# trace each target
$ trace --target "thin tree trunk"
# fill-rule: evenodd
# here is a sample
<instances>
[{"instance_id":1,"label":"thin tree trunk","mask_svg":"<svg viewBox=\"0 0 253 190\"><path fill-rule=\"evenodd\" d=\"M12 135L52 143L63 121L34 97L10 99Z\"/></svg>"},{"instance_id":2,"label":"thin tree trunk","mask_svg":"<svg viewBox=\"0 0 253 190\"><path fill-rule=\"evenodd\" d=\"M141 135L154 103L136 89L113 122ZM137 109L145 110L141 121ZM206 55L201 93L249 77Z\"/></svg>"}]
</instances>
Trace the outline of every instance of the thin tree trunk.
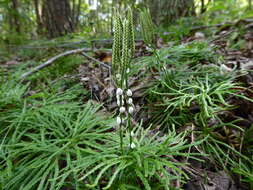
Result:
<instances>
[{"instance_id":1,"label":"thin tree trunk","mask_svg":"<svg viewBox=\"0 0 253 190\"><path fill-rule=\"evenodd\" d=\"M205 11L205 5L204 0L201 0L201 13L204 13Z\"/></svg>"},{"instance_id":2,"label":"thin tree trunk","mask_svg":"<svg viewBox=\"0 0 253 190\"><path fill-rule=\"evenodd\" d=\"M78 3L76 12L74 20L75 20L75 28L76 28L79 22L79 18L81 10L81 8L82 0L79 0Z\"/></svg>"},{"instance_id":3,"label":"thin tree trunk","mask_svg":"<svg viewBox=\"0 0 253 190\"><path fill-rule=\"evenodd\" d=\"M96 5L96 9L97 7L96 12L96 29L95 30L97 34L100 30L100 26L99 13L99 7L100 9L99 4L99 0L97 0Z\"/></svg>"},{"instance_id":4,"label":"thin tree trunk","mask_svg":"<svg viewBox=\"0 0 253 190\"><path fill-rule=\"evenodd\" d=\"M152 20L153 20L155 24L159 25L160 21L159 17L160 3L156 0L150 0L149 4L150 8L150 12L152 16Z\"/></svg>"},{"instance_id":5,"label":"thin tree trunk","mask_svg":"<svg viewBox=\"0 0 253 190\"><path fill-rule=\"evenodd\" d=\"M37 28L37 32L38 34L42 34L43 33L42 28L43 30L43 25L41 11L40 4L39 0L34 0L34 4L36 16Z\"/></svg>"},{"instance_id":6,"label":"thin tree trunk","mask_svg":"<svg viewBox=\"0 0 253 190\"><path fill-rule=\"evenodd\" d=\"M74 28L77 28L79 22L79 18L81 9L82 0L78 0L78 2L75 1L77 0L72 0L72 6L71 17L73 24Z\"/></svg>"},{"instance_id":7,"label":"thin tree trunk","mask_svg":"<svg viewBox=\"0 0 253 190\"><path fill-rule=\"evenodd\" d=\"M248 0L249 9L252 10L252 0Z\"/></svg>"},{"instance_id":8,"label":"thin tree trunk","mask_svg":"<svg viewBox=\"0 0 253 190\"><path fill-rule=\"evenodd\" d=\"M75 16L76 12L76 0L72 0L72 8L71 19L74 21Z\"/></svg>"},{"instance_id":9,"label":"thin tree trunk","mask_svg":"<svg viewBox=\"0 0 253 190\"><path fill-rule=\"evenodd\" d=\"M14 27L13 27L15 30L15 32L20 33L21 31L20 21L19 19L18 4L18 0L12 0L11 3L11 7L13 11L14 9L14 13L12 15L12 20L11 22Z\"/></svg>"}]
</instances>

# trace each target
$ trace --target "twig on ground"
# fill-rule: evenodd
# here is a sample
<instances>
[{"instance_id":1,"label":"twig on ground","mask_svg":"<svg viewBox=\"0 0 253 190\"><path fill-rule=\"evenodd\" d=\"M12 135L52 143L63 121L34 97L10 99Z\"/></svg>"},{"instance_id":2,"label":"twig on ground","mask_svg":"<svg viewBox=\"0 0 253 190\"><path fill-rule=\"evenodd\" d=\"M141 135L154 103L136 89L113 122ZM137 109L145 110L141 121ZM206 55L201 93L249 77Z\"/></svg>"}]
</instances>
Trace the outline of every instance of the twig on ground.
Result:
<instances>
[{"instance_id":1,"label":"twig on ground","mask_svg":"<svg viewBox=\"0 0 253 190\"><path fill-rule=\"evenodd\" d=\"M219 27L228 25L231 26L237 25L241 23L252 23L253 21L253 19L251 18L247 18L249 19L240 19L234 22L226 22L212 25L196 26L191 29L191 31L203 30L204 29L215 27Z\"/></svg>"},{"instance_id":2,"label":"twig on ground","mask_svg":"<svg viewBox=\"0 0 253 190\"><path fill-rule=\"evenodd\" d=\"M112 67L94 58L83 52L81 52L81 56L82 55L95 62L96 62L110 70L111 68Z\"/></svg>"},{"instance_id":3,"label":"twig on ground","mask_svg":"<svg viewBox=\"0 0 253 190\"><path fill-rule=\"evenodd\" d=\"M66 56L68 55L82 53L80 54L96 62L109 69L110 69L110 66L100 61L95 59L96 58L91 57L84 53L84 50L85 52L86 48L81 48L79 49L78 49L67 51L58 55L55 56L51 58L42 64L23 74L20 79L23 80L29 76L48 66L50 65L56 60L64 56Z\"/></svg>"},{"instance_id":4,"label":"twig on ground","mask_svg":"<svg viewBox=\"0 0 253 190\"><path fill-rule=\"evenodd\" d=\"M5 45L9 48L16 49L39 49L56 48L64 48L77 47L83 45L92 44L90 45L94 48L86 48L87 51L91 51L92 50L98 45L102 45L102 46L107 44L111 44L113 41L113 39L101 39L99 40L95 40L89 41L83 40L74 42L70 41L66 41L58 42L54 44L52 44L52 42L43 43L40 45L19 45L11 44ZM137 39L136 42L140 42L143 40L141 39Z\"/></svg>"}]
</instances>

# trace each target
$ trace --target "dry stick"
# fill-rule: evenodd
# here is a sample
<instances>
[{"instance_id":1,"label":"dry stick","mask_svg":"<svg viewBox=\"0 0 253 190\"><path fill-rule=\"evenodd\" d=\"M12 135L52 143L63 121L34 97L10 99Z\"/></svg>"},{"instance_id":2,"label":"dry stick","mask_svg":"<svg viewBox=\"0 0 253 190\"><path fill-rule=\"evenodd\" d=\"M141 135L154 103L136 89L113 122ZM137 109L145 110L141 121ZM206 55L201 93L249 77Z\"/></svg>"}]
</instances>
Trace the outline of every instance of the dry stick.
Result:
<instances>
[{"instance_id":1,"label":"dry stick","mask_svg":"<svg viewBox=\"0 0 253 190\"><path fill-rule=\"evenodd\" d=\"M196 26L189 30L194 31L195 31L199 30L204 29L215 27L219 27L227 25L231 25L232 26L240 24L242 22L246 22L244 23L249 24L253 22L253 19L251 18L247 18L249 19L242 19L238 20L235 22L226 22L212 25Z\"/></svg>"},{"instance_id":2,"label":"dry stick","mask_svg":"<svg viewBox=\"0 0 253 190\"><path fill-rule=\"evenodd\" d=\"M81 52L81 56L82 55L93 61L98 63L110 70L111 68L112 67L108 65L90 56L83 52Z\"/></svg>"},{"instance_id":3,"label":"dry stick","mask_svg":"<svg viewBox=\"0 0 253 190\"><path fill-rule=\"evenodd\" d=\"M81 52L81 56L82 55L88 58L89 59L94 61L105 67L109 70L109 75L111 78L112 71L111 70L111 66L108 65L90 56L83 52ZM110 80L111 82L111 86L112 84L112 80Z\"/></svg>"},{"instance_id":4,"label":"dry stick","mask_svg":"<svg viewBox=\"0 0 253 190\"><path fill-rule=\"evenodd\" d=\"M94 46L101 45L110 44L114 41L111 39L102 39L100 40L84 41L70 42L66 41L64 42L60 42L56 44L58 45L47 43L45 43L39 46L25 45L16 45L12 44L6 45L10 48L23 49L38 49L55 48L68 48L73 47L78 45L87 44L91 43ZM144 40L138 39L137 38L136 42L141 42ZM89 51L93 49L92 48L88 48L85 50Z\"/></svg>"},{"instance_id":5,"label":"dry stick","mask_svg":"<svg viewBox=\"0 0 253 190\"><path fill-rule=\"evenodd\" d=\"M50 65L56 60L64 56L72 54L79 53L85 50L86 49L82 48L80 49L79 49L67 51L51 58L47 61L40 65L25 73L21 76L21 79L25 79L27 77L40 70Z\"/></svg>"},{"instance_id":6,"label":"dry stick","mask_svg":"<svg viewBox=\"0 0 253 190\"><path fill-rule=\"evenodd\" d=\"M23 80L34 73L35 73L44 68L50 65L56 60L64 56L70 55L73 54L82 53L82 55L87 57L87 58L91 59L96 62L97 62L103 66L108 67L106 68L110 68L111 67L107 65L102 62L99 61L91 57L84 53L82 52L88 49L84 48L81 48L79 49L78 49L67 51L51 58L47 61L40 65L25 73L21 76L21 80Z\"/></svg>"}]
</instances>

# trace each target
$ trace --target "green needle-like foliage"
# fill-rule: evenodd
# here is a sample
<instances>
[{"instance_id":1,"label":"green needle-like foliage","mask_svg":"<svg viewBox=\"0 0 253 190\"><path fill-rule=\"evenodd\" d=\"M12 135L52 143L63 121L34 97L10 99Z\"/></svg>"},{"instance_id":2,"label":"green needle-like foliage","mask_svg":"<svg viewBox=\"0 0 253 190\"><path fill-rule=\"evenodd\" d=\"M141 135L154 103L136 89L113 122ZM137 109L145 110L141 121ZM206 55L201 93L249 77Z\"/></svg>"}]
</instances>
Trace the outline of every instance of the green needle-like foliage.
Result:
<instances>
[{"instance_id":1,"label":"green needle-like foliage","mask_svg":"<svg viewBox=\"0 0 253 190\"><path fill-rule=\"evenodd\" d=\"M67 186L73 189L80 189L82 184L77 179L78 177L75 171L70 170L74 167L78 167L79 160L93 154L97 151L103 150L101 144L105 143L105 133L111 129L111 120L104 117L97 113L99 107L88 103L86 105L61 109L57 106L46 106L39 108L26 108L18 120L14 121L13 127L21 128L10 136L10 140L1 142L0 163L1 174L0 178L3 189L14 190L20 189L31 190L44 190L46 189L59 190Z\"/></svg>"},{"instance_id":2,"label":"green needle-like foliage","mask_svg":"<svg viewBox=\"0 0 253 190\"><path fill-rule=\"evenodd\" d=\"M192 153L185 153L184 150L187 150L189 147L199 145L201 141L196 142L192 144L188 144L186 138L186 133L176 134L175 130L169 131L168 135L162 135L158 132L153 134L149 128L145 129L141 126L139 126L132 131L133 141L137 146L133 149L129 149L126 145L124 148L126 153L122 155L119 148L120 140L117 134L113 133L108 134L108 139L107 144L101 145L104 147L102 151L96 152L91 157L93 161L92 166L87 173L86 167L88 169L92 164L88 162L86 157L79 161L81 166L73 169L78 172L80 177L80 182L86 179L91 175L97 176L94 183L88 186L89 188L100 186L102 180L108 181L102 189L117 189L130 187L134 187L138 189L143 189L147 190L156 189L158 186L163 189L170 189L173 180L177 179L181 181L188 178L187 177L182 168L186 164L175 161L174 157L181 156L195 159L198 154ZM127 133L124 139L125 145L129 144L129 137L131 134Z\"/></svg>"},{"instance_id":3,"label":"green needle-like foliage","mask_svg":"<svg viewBox=\"0 0 253 190\"><path fill-rule=\"evenodd\" d=\"M207 121L207 119L215 117L216 113L231 108L231 105L226 104L226 99L229 95L234 94L236 85L231 79L223 77L217 79L215 75L211 76L203 69L198 71L194 71L188 70L186 74L181 71L171 71L169 70L164 72L159 81L157 81L152 90L148 90L152 95L151 101L156 100L158 102L156 106L161 107L157 109L159 110L162 106L165 109L161 112L157 112L154 117L157 122L161 124L173 124L171 123L184 125L187 122L193 117L198 117L199 121ZM192 113L191 107L195 106L198 111L197 113ZM177 115L179 114L182 117L186 117L180 121Z\"/></svg>"},{"instance_id":4,"label":"green needle-like foliage","mask_svg":"<svg viewBox=\"0 0 253 190\"><path fill-rule=\"evenodd\" d=\"M170 48L162 49L158 51L159 56L167 68L160 72L160 76L155 78L152 85L146 92L150 105L152 116L151 120L153 124L162 126L165 132L172 124L181 129L190 126L194 127L195 139L201 139L209 135L208 139L200 145L202 151L210 156L210 161L219 169L221 168L226 171L236 173L242 175L242 180L252 184L252 166L252 158L249 157L252 144L249 135L252 136L252 129L245 129L245 126L240 125L240 118L227 122L227 118L223 118L223 114L232 112L237 106L230 103L232 98L238 99L239 98L252 102L252 100L244 95L241 90L243 87L236 83L236 71L224 72L218 65L220 59L202 42L197 42L186 44ZM157 59L153 56L146 59L146 63L151 67L157 68L156 64L151 64L151 62L156 63ZM229 131L236 131L236 137L230 138ZM216 63L214 64L203 64L206 63ZM238 144L243 148L239 148Z\"/></svg>"},{"instance_id":5,"label":"green needle-like foliage","mask_svg":"<svg viewBox=\"0 0 253 190\"><path fill-rule=\"evenodd\" d=\"M21 102L22 96L24 96L25 93L27 89L27 85L24 85L16 83L14 80L10 79L4 79L0 80L0 114L4 111L11 107L19 107Z\"/></svg>"}]
</instances>

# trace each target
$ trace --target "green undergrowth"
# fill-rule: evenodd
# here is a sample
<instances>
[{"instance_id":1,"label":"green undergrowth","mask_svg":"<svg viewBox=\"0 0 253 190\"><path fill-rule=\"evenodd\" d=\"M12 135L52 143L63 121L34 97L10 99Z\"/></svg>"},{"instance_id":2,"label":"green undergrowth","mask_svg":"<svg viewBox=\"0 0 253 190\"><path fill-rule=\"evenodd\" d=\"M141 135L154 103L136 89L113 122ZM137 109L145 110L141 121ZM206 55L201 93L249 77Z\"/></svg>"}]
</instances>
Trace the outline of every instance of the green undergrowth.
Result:
<instances>
[{"instance_id":1,"label":"green undergrowth","mask_svg":"<svg viewBox=\"0 0 253 190\"><path fill-rule=\"evenodd\" d=\"M223 62L223 58L219 55L215 53L215 51L216 47L210 47L210 46L207 41L192 41L194 42L174 46L160 49L158 50L159 62L161 62L168 65L169 66L175 66L182 70L186 67L190 66L194 66L198 64L203 64L203 65L211 63L215 64L219 64ZM138 59L137 65L141 65L143 67L155 68L158 69L158 65L157 57L155 56L145 56L147 57L142 57Z\"/></svg>"},{"instance_id":2,"label":"green undergrowth","mask_svg":"<svg viewBox=\"0 0 253 190\"><path fill-rule=\"evenodd\" d=\"M214 164L216 170L223 169L228 172L233 176L240 174L243 182L246 181L252 184L253 179L251 175L252 169L252 147L249 143L252 132L252 127L244 126L239 122L244 119L239 117L230 120L225 113L233 113L233 110L238 109L238 105L229 102L233 99L243 99L244 101L253 102L251 98L241 92L247 88L243 88L244 84L236 82L239 75L239 71L226 71L220 66L223 62L222 57L216 55L214 49L210 48L203 42L196 42L159 50L158 55L161 61L157 60L157 55L144 58L143 62L149 65L149 69L154 70L154 68L159 71L159 76L155 75L152 83L146 91L146 96L148 103L147 108L151 116L150 121L155 126L159 126L165 132L170 129L170 126L175 126L179 130L184 130L189 129L194 136L194 139L201 139L209 135L209 137L201 146L201 151L210 155L210 163ZM158 63L163 64L162 68ZM235 135L231 134L235 130Z\"/></svg>"},{"instance_id":3,"label":"green undergrowth","mask_svg":"<svg viewBox=\"0 0 253 190\"><path fill-rule=\"evenodd\" d=\"M173 41L177 43L181 40L182 40L186 37L192 34L192 30L193 30L195 26L200 26L205 24L201 22L203 21L192 17L184 17L176 20L175 23L171 24L167 27L162 29L160 29L159 33L161 33L161 37L166 41Z\"/></svg>"},{"instance_id":4,"label":"green undergrowth","mask_svg":"<svg viewBox=\"0 0 253 190\"><path fill-rule=\"evenodd\" d=\"M224 23L237 20L238 19L242 19L249 18L253 16L252 11L247 7L247 3L245 0L243 3L243 1L236 3L236 1L232 0L230 0L225 2L223 1L219 1L210 3L209 7L208 7L206 12L204 14L200 15L200 20L201 20L206 23L215 24Z\"/></svg>"},{"instance_id":5,"label":"green undergrowth","mask_svg":"<svg viewBox=\"0 0 253 190\"><path fill-rule=\"evenodd\" d=\"M40 91L31 93L30 86L16 82L15 78L10 79L4 78L1 84L0 93L0 136L1 140L0 147L0 188L14 190L20 189L31 190L35 189L39 190L50 189L55 190L65 188L78 190L87 189L170 189L172 182L177 179L182 183L189 178L183 168L188 163L175 161L173 157L185 157L199 160L199 154L186 152L190 147L199 145L204 140L189 144L187 138L188 133L177 134L173 129L166 134L154 132L149 128L145 129L140 125L136 127L131 135L136 146L134 149L129 149L129 133L124 138L124 155L121 151L118 134L115 130L116 125L114 119L100 111L101 105L90 102L82 103L82 99L87 93L77 85L69 89L59 89L62 84L57 84Z\"/></svg>"},{"instance_id":6,"label":"green undergrowth","mask_svg":"<svg viewBox=\"0 0 253 190\"><path fill-rule=\"evenodd\" d=\"M253 189L253 125L248 122L250 118L237 113L252 105L252 90L242 78L246 73L235 69L231 70L224 66L226 59L219 55L216 47L212 44L218 40L226 40L227 48L235 50L246 50L251 45L244 39L251 25L241 19L252 17L252 12L232 0L227 1L210 1L202 14L178 19L165 28L158 28L154 25L148 9L142 10L140 21L141 34L145 45L135 51L134 41L135 31L139 39L140 33L133 28L139 23L132 23L133 16L130 9L125 17L121 18L122 12L114 17L116 26L113 30L114 37L112 73L116 84L115 97L109 99L119 101L103 103L91 100L89 91L81 85L77 74L83 74L78 66L88 63L82 55L71 55L62 57L54 61L51 65L20 81L22 75L51 58L67 50L86 47L111 48L111 43L93 42L108 37L108 33L91 35L93 27L86 27L85 31L50 40L28 40L28 34L4 33L0 38L0 66L4 64L0 74L0 190L82 190L86 189L97 190L177 190L182 189L191 182L197 180L211 184L209 173L224 171L243 189ZM156 49L156 40L161 37L164 41L164 47ZM142 97L137 97L133 94L144 88L145 92ZM144 119L135 121L139 113L140 106ZM110 104L119 106L111 112ZM228 31L228 35L219 38L224 31ZM201 32L199 39L195 40L197 32ZM135 59L137 51L143 56ZM219 27L211 25L227 23ZM139 85L136 91L132 85Z\"/></svg>"},{"instance_id":7,"label":"green undergrowth","mask_svg":"<svg viewBox=\"0 0 253 190\"><path fill-rule=\"evenodd\" d=\"M136 146L133 150L129 148L129 133L124 138L124 154L122 154L119 144L119 136L115 129L116 125L114 119L100 111L101 105L90 102L82 102L88 93L78 85L67 88L69 84L60 81L47 87L41 80L40 86L33 89L33 80L26 84L19 82L19 78L22 72L19 65L15 74L2 76L0 91L0 140L0 180L1 188L13 190L21 189L30 190L36 189L38 190L51 189L55 190L64 188L75 189L162 189L170 189L173 180L185 181L189 178L183 168L187 163L177 161L167 155L178 157L185 157L198 160L199 153L188 153L187 151L190 147L199 145L201 141L188 145L187 133L176 134L175 130L171 130L166 135L159 132L152 133L150 129L145 129L140 125L133 131L134 135L131 135ZM48 73L49 76L56 73Z\"/></svg>"},{"instance_id":8,"label":"green undergrowth","mask_svg":"<svg viewBox=\"0 0 253 190\"><path fill-rule=\"evenodd\" d=\"M79 66L80 65L84 62L84 58L82 56L76 55L69 55L71 56L64 57L57 60L53 63L53 65L41 71L40 71L33 76L30 77L30 80L38 82L42 79L42 80L55 79L62 77L66 74L70 74L77 73L77 70Z\"/></svg>"},{"instance_id":9,"label":"green undergrowth","mask_svg":"<svg viewBox=\"0 0 253 190\"><path fill-rule=\"evenodd\" d=\"M204 34L203 38L212 40L214 36L223 31L233 31L228 36L229 46L233 49L244 49L247 41L243 40L243 35L240 35L244 32L241 29L250 23L245 24L244 20L251 19L253 15L253 11L249 9L247 0L228 0L226 1L215 1L205 2L206 6L203 13L200 13L199 11L200 6L196 6L196 12L197 14L192 17L182 17L177 19L168 26L164 27L159 27L158 31L161 37L167 42L175 44L180 44L180 42L185 40L194 38L197 31ZM222 25L220 26L214 26L216 25ZM200 1L197 2L200 4Z\"/></svg>"},{"instance_id":10,"label":"green undergrowth","mask_svg":"<svg viewBox=\"0 0 253 190\"><path fill-rule=\"evenodd\" d=\"M53 81L60 81L60 79L67 75L74 75L78 72L78 67L82 64L86 64L84 63L85 59L82 56L78 55L68 55L70 56L63 57L56 60L49 66L48 67L38 71L38 72L33 74L26 79L27 80L32 83L33 86L39 86L42 84L49 84ZM43 61L35 61L31 60L29 61L25 61L19 64L12 67L11 70L16 73L12 74L20 79L22 74L31 70L37 66L44 63ZM47 58L44 60L47 61Z\"/></svg>"},{"instance_id":11,"label":"green undergrowth","mask_svg":"<svg viewBox=\"0 0 253 190\"><path fill-rule=\"evenodd\" d=\"M63 79L63 75L75 73L78 66L83 63L83 58L77 55L65 57L56 61L53 65L29 77L24 81L20 82L20 76L30 68L40 64L37 60L27 61L23 64L11 67L12 76L1 72L0 103L0 189L17 190L43 190L47 189L54 190L70 189L77 190L86 189L99 190L103 189L118 190L165 190L180 189L190 180L189 169L193 160L215 171L225 170L230 176L236 178L240 177L240 183L252 188L253 184L253 157L252 136L253 128L242 124L243 118L229 118L225 115L231 113L240 106L230 101L239 99L249 102L253 101L242 92L246 90L237 77L242 74L237 71L226 71L221 66L224 62L223 57L215 53L216 47L212 47L205 41L193 42L151 51L154 55L142 57L132 61L134 63L130 71L130 76L139 74L142 68L141 79L149 78L149 87L145 92L144 97L146 109L150 116L149 120L135 125L131 133L127 129L124 137L120 140L119 129L113 113L108 113L101 104L89 100L89 93L75 80ZM176 182L180 188L174 187Z\"/></svg>"},{"instance_id":12,"label":"green undergrowth","mask_svg":"<svg viewBox=\"0 0 253 190\"><path fill-rule=\"evenodd\" d=\"M34 39L27 39L23 38L22 34L17 34L13 33L9 35L14 37L12 38L2 36L3 40L0 42L0 46L1 52L6 52L4 58L8 59L6 58L12 59L12 57L18 58L20 60L25 61L30 60L34 60L38 61L48 56L52 56L60 52L66 51L71 49L82 48L91 46L91 42L93 38L87 35L83 36L75 34L71 34L56 38L50 39L42 38L41 36Z\"/></svg>"}]
</instances>

